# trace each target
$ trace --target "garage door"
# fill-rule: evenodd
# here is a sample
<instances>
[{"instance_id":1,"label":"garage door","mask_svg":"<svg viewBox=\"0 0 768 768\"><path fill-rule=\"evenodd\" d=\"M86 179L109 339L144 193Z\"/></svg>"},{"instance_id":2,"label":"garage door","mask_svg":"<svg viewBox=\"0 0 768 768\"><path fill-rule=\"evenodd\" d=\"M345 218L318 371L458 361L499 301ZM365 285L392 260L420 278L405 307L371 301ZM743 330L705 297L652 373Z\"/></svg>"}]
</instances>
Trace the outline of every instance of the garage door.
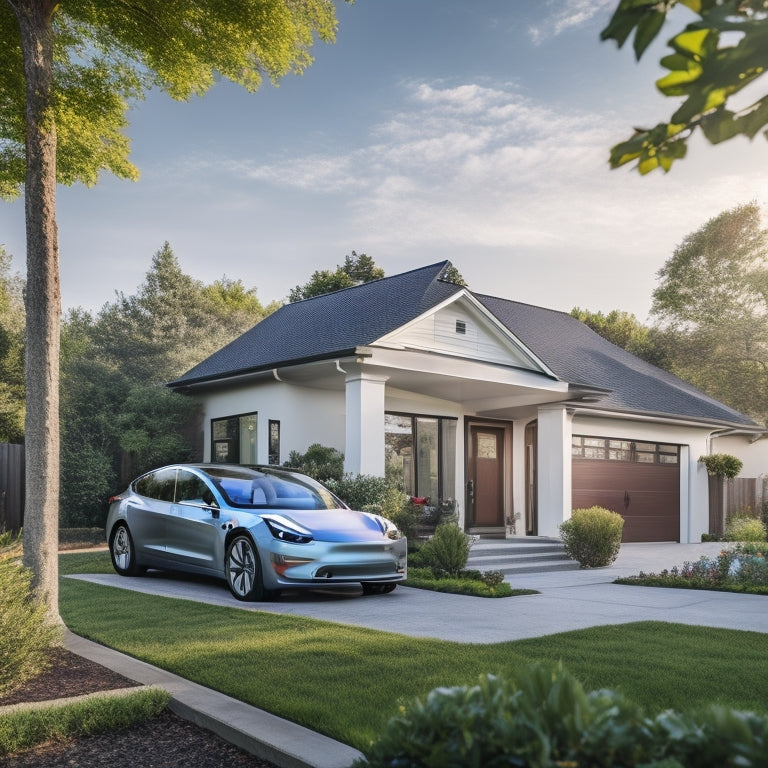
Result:
<instances>
[{"instance_id":1,"label":"garage door","mask_svg":"<svg viewBox=\"0 0 768 768\"><path fill-rule=\"evenodd\" d=\"M597 505L621 514L625 520L622 542L680 541L680 485L679 446L674 445L581 436L573 436L572 488L572 503L574 508L585 508Z\"/></svg>"}]
</instances>

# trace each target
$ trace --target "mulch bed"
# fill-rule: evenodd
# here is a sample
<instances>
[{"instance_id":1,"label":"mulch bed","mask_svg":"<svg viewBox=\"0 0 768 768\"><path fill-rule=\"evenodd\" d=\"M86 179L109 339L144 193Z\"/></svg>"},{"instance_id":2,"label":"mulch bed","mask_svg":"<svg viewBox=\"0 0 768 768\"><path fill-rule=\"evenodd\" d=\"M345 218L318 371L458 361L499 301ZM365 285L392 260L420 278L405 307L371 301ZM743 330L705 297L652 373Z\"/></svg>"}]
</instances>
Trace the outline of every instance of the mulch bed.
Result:
<instances>
[{"instance_id":1,"label":"mulch bed","mask_svg":"<svg viewBox=\"0 0 768 768\"><path fill-rule=\"evenodd\" d=\"M167 711L147 722L127 729L60 742L51 742L0 760L0 765L6 768L102 768L109 765L129 764L133 768L217 768L278 768L274 764L256 757L230 744L206 730ZM134 682L100 665L61 648L51 650L51 667L9 695L0 697L0 706L17 703L35 702L135 686Z\"/></svg>"}]
</instances>

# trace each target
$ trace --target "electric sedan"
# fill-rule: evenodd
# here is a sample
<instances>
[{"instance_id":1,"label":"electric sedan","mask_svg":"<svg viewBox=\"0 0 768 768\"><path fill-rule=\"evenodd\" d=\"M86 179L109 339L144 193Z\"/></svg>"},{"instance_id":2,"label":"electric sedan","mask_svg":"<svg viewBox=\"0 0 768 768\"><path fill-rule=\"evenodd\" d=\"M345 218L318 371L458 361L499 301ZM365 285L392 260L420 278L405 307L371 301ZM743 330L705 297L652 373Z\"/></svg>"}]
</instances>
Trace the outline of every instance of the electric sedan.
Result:
<instances>
[{"instance_id":1,"label":"electric sedan","mask_svg":"<svg viewBox=\"0 0 768 768\"><path fill-rule=\"evenodd\" d=\"M223 578L236 599L248 601L272 600L282 590L344 584L359 582L365 594L391 592L406 577L407 543L392 522L376 514L351 510L323 485L299 473L273 467L253 467L217 464L177 464L150 471L133 481L125 492L111 499L106 528L112 562L118 574L134 577L149 568L181 571Z\"/></svg>"}]
</instances>

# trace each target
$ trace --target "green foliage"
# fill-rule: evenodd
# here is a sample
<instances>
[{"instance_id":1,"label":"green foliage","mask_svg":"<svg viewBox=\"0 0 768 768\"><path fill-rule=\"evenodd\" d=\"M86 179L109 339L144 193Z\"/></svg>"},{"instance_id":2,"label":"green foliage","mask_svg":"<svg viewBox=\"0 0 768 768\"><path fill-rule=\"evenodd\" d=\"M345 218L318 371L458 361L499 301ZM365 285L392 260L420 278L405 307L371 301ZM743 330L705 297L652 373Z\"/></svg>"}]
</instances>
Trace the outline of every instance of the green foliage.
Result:
<instances>
[{"instance_id":1,"label":"green foliage","mask_svg":"<svg viewBox=\"0 0 768 768\"><path fill-rule=\"evenodd\" d=\"M10 274L11 256L0 245L0 442L22 443L24 434L25 396L24 373L24 338L25 318L23 298L24 281L17 275Z\"/></svg>"},{"instance_id":2,"label":"green foliage","mask_svg":"<svg viewBox=\"0 0 768 768\"><path fill-rule=\"evenodd\" d=\"M513 590L509 584L503 582L498 584L489 584L481 579L468 578L462 573L457 577L442 576L438 578L430 568L409 568L408 577L404 584L410 587L432 591L476 597L489 598L497 598L508 597L521 594L535 594L534 590Z\"/></svg>"},{"instance_id":3,"label":"green foliage","mask_svg":"<svg viewBox=\"0 0 768 768\"><path fill-rule=\"evenodd\" d=\"M62 741L109 731L121 730L146 721L166 710L171 695L159 688L146 688L141 690L118 696L99 695L80 702L59 706L21 710L6 714L0 720L0 758L53 740Z\"/></svg>"},{"instance_id":4,"label":"green foliage","mask_svg":"<svg viewBox=\"0 0 768 768\"><path fill-rule=\"evenodd\" d=\"M380 477L371 475L358 475L346 473L340 479L330 478L327 482L327 486L352 509L359 510L374 505L380 507L387 490L387 481Z\"/></svg>"},{"instance_id":5,"label":"green foliage","mask_svg":"<svg viewBox=\"0 0 768 768\"><path fill-rule=\"evenodd\" d=\"M344 475L344 456L341 452L334 448L315 443L309 446L304 455L297 451L290 452L288 461L284 462L284 466L301 472L323 483L340 482Z\"/></svg>"},{"instance_id":6,"label":"green foliage","mask_svg":"<svg viewBox=\"0 0 768 768\"><path fill-rule=\"evenodd\" d=\"M723 539L730 542L766 542L768 538L766 534L766 528L762 521L754 517L742 515L732 515L728 517L724 530Z\"/></svg>"},{"instance_id":7,"label":"green foliage","mask_svg":"<svg viewBox=\"0 0 768 768\"><path fill-rule=\"evenodd\" d=\"M653 330L641 324L633 314L618 310L613 310L607 314L600 312L591 312L587 310L575 307L570 314L607 340L636 356L660 367L664 367L663 351L655 342Z\"/></svg>"},{"instance_id":8,"label":"green foliage","mask_svg":"<svg viewBox=\"0 0 768 768\"><path fill-rule=\"evenodd\" d=\"M421 768L443 768L447 766L519 766L527 768L552 768L583 765L592 768L681 768L687 766L714 768L729 764L755 768L763 764L768 742L768 719L754 714L712 706L696 715L668 710L655 717L647 717L642 709L619 693L606 689L586 692L579 681L559 665L552 668L537 665L521 671L512 679L482 674L475 685L435 688L423 699L415 699L391 719L380 737L367 752L368 761L354 764L374 768L417 766Z\"/></svg>"},{"instance_id":9,"label":"green foliage","mask_svg":"<svg viewBox=\"0 0 768 768\"><path fill-rule=\"evenodd\" d=\"M259 0L222 3L217 0L195 0L183 3L127 4L103 2L57 4L53 17L54 50L53 55L54 118L58 143L57 176L58 183L94 185L103 169L123 178L136 179L139 172L128 159L130 143L125 133L127 108L151 89L161 89L179 101L202 95L221 77L255 92L265 77L274 82L291 73L301 74L312 61L310 52L315 36L332 43L337 25L332 0L304 0L300 3L279 0L266 5ZM18 195L24 180L25 160L25 89L19 26L10 3L0 4L0 35L5 62L0 80L0 146L0 195L10 198Z\"/></svg>"},{"instance_id":10,"label":"green foliage","mask_svg":"<svg viewBox=\"0 0 768 768\"><path fill-rule=\"evenodd\" d=\"M610 565L616 558L619 552L624 521L620 515L597 506L586 509L574 509L570 518L560 525L560 531L565 553L569 557L578 561L583 568L602 567Z\"/></svg>"},{"instance_id":11,"label":"green foliage","mask_svg":"<svg viewBox=\"0 0 768 768\"><path fill-rule=\"evenodd\" d=\"M7 694L19 687L26 681L47 668L49 648L60 640L59 630L46 622L46 605L37 599L32 587L32 572L21 564L22 551L20 539L12 539L6 536L0 549L0 645L0 694Z\"/></svg>"},{"instance_id":12,"label":"green foliage","mask_svg":"<svg viewBox=\"0 0 768 768\"><path fill-rule=\"evenodd\" d=\"M763 225L760 207L755 201L724 211L684 238L659 272L659 283L653 295L652 313L660 324L654 341L664 349L667 369L698 387L711 396L760 421L768 418L768 285L768 231Z\"/></svg>"},{"instance_id":13,"label":"green foliage","mask_svg":"<svg viewBox=\"0 0 768 768\"><path fill-rule=\"evenodd\" d=\"M740 472L743 466L743 462L736 457L728 454L711 454L700 457L699 461L704 463L709 475L727 478L735 478Z\"/></svg>"},{"instance_id":14,"label":"green foliage","mask_svg":"<svg viewBox=\"0 0 768 768\"><path fill-rule=\"evenodd\" d=\"M438 525L433 536L423 544L420 550L420 555L423 562L437 573L455 577L465 568L470 553L471 540L457 525L450 523Z\"/></svg>"},{"instance_id":15,"label":"green foliage","mask_svg":"<svg viewBox=\"0 0 768 768\"><path fill-rule=\"evenodd\" d=\"M346 255L344 265L337 265L336 270L318 270L313 273L311 278L305 285L298 285L290 291L288 299L290 303L300 301L382 278L385 276L384 270L376 266L372 258L363 253L358 255L353 249L351 255Z\"/></svg>"},{"instance_id":16,"label":"green foliage","mask_svg":"<svg viewBox=\"0 0 768 768\"><path fill-rule=\"evenodd\" d=\"M668 12L679 4L686 6L697 17L667 42L672 52L662 58L660 64L669 72L655 83L663 95L684 100L667 122L658 123L653 129L637 129L630 139L611 148L610 164L614 168L637 160L637 171L644 175L658 167L668 172L674 161L685 157L688 139L699 129L710 143L716 144L741 134L751 139L768 124L768 95L749 103L740 104L736 111L728 110L728 99L750 86L763 74L768 63L768 21L762 0L665 0L620 0L610 23L601 33L601 40L613 39L621 48L634 31L633 47L638 60L662 29Z\"/></svg>"}]
</instances>

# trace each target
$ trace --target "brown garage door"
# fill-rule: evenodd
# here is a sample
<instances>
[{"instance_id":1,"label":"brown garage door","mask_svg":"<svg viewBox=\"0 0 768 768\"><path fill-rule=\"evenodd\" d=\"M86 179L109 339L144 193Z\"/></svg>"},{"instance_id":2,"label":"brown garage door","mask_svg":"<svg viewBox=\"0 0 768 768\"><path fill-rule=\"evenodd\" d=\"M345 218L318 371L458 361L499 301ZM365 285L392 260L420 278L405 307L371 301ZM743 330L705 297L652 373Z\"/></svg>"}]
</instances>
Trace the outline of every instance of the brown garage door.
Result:
<instances>
[{"instance_id":1,"label":"brown garage door","mask_svg":"<svg viewBox=\"0 0 768 768\"><path fill-rule=\"evenodd\" d=\"M572 503L574 508L584 508L598 505L619 513L624 517L623 542L680 541L680 482L679 447L671 445L579 436L573 436Z\"/></svg>"}]
</instances>

